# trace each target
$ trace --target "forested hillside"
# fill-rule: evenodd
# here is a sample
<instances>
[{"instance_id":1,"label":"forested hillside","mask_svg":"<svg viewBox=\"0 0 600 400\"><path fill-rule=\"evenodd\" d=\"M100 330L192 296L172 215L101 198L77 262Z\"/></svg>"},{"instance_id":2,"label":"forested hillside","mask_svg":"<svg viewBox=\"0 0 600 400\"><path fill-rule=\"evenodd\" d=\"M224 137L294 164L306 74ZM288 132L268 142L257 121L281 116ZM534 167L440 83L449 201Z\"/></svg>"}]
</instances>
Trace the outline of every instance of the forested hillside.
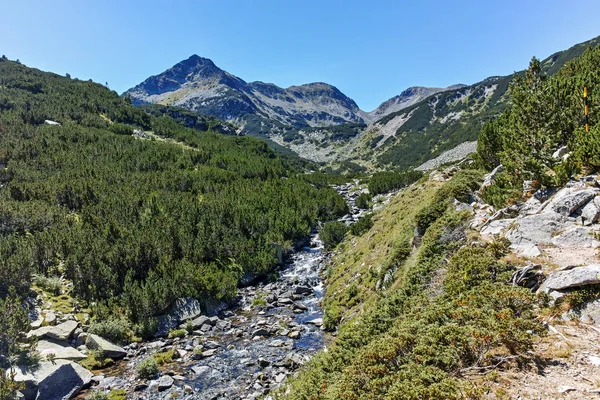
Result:
<instances>
[{"instance_id":1,"label":"forested hillside","mask_svg":"<svg viewBox=\"0 0 600 400\"><path fill-rule=\"evenodd\" d=\"M82 300L108 305L110 309L123 311L134 322L139 322L165 309L176 297L193 296L202 300L227 300L233 296L240 281L271 274L277 263L277 247L287 248L307 235L318 220L330 220L346 212L346 202L332 189L314 187L302 178L302 173L284 161L263 142L250 138L223 135L215 132L229 127L213 119L193 122L192 128L184 127L171 118L186 119L185 115L159 112L148 113L133 106L103 86L39 71L2 58L0 62L0 297L4 298L12 286L21 295L27 294L34 273L49 277L61 276L73 282L73 294ZM61 124L44 123L47 119Z\"/></svg>"}]
</instances>

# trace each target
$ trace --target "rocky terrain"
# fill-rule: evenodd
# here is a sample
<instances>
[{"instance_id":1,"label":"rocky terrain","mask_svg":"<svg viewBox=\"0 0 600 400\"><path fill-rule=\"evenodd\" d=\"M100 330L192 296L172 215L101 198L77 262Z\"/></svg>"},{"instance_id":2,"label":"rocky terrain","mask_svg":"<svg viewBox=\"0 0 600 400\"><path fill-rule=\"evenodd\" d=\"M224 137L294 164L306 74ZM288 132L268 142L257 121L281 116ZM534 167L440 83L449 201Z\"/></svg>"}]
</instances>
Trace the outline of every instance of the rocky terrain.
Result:
<instances>
[{"instance_id":1,"label":"rocky terrain","mask_svg":"<svg viewBox=\"0 0 600 400\"><path fill-rule=\"evenodd\" d=\"M32 329L26 336L38 338L37 350L42 360L37 367L18 367L13 371L15 380L26 385L22 393L25 399L45 400L75 397L81 390L83 398L93 392L109 393L113 391L125 393L127 398L154 399L173 397L192 399L252 399L260 397L281 384L286 378L306 362L314 352L322 349L326 341L322 328L322 311L319 305L325 291L321 278L329 256L315 231L308 240L288 257L276 281L241 288L234 304L215 308L211 316L203 315L200 303L191 297L177 300L166 314L158 317L160 325L154 341L119 346L89 331L89 319L76 317L77 309L73 309L71 313L55 310L40 297L29 299L33 306L30 315ZM335 187L347 199L352 212L340 219L349 226L366 212L356 207L355 200L359 193L356 183ZM140 367L147 359L166 359L166 364L152 377L140 377ZM92 354L99 354L109 361L89 370L80 365ZM183 333L177 337L166 337L178 328Z\"/></svg>"}]
</instances>

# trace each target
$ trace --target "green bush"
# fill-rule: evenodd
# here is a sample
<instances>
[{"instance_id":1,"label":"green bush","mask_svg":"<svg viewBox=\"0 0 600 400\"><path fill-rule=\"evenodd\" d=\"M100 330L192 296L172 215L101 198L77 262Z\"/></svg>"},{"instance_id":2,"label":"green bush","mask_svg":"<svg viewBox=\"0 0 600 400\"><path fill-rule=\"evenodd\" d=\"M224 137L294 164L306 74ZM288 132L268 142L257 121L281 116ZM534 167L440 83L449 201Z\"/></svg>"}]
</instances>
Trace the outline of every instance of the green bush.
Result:
<instances>
[{"instance_id":1,"label":"green bush","mask_svg":"<svg viewBox=\"0 0 600 400\"><path fill-rule=\"evenodd\" d=\"M154 357L150 356L140 362L136 368L136 371L138 378L145 379L153 379L158 375L159 371L158 363Z\"/></svg>"},{"instance_id":2,"label":"green bush","mask_svg":"<svg viewBox=\"0 0 600 400\"><path fill-rule=\"evenodd\" d=\"M335 248L344 238L348 228L343 222L336 221L334 222L328 222L324 224L319 233L319 237L324 243L325 249L329 250Z\"/></svg>"},{"instance_id":3,"label":"green bush","mask_svg":"<svg viewBox=\"0 0 600 400\"><path fill-rule=\"evenodd\" d=\"M187 330L185 329L173 329L175 330L171 330L168 335L168 338L182 338L186 336L187 332Z\"/></svg>"},{"instance_id":4,"label":"green bush","mask_svg":"<svg viewBox=\"0 0 600 400\"><path fill-rule=\"evenodd\" d=\"M114 343L121 344L126 344L132 341L132 332L129 323L123 319L113 319L105 321L92 323L89 329L89 333L98 335Z\"/></svg>"},{"instance_id":5,"label":"green bush","mask_svg":"<svg viewBox=\"0 0 600 400\"><path fill-rule=\"evenodd\" d=\"M370 202L373 196L369 193L362 193L356 198L355 202L356 206L361 209L368 209L370 205Z\"/></svg>"},{"instance_id":6,"label":"green bush","mask_svg":"<svg viewBox=\"0 0 600 400\"><path fill-rule=\"evenodd\" d=\"M87 394L85 398L88 400L109 400L109 396L105 392L98 390L93 390Z\"/></svg>"},{"instance_id":7,"label":"green bush","mask_svg":"<svg viewBox=\"0 0 600 400\"><path fill-rule=\"evenodd\" d=\"M145 317L140 319L138 323L134 325L133 330L135 335L143 339L148 339L153 338L159 327L159 323L156 317Z\"/></svg>"},{"instance_id":8,"label":"green bush","mask_svg":"<svg viewBox=\"0 0 600 400\"><path fill-rule=\"evenodd\" d=\"M350 231L353 235L358 236L362 235L363 233L367 231L373 226L372 215L370 214L366 214L357 221L354 224L350 225Z\"/></svg>"}]
</instances>

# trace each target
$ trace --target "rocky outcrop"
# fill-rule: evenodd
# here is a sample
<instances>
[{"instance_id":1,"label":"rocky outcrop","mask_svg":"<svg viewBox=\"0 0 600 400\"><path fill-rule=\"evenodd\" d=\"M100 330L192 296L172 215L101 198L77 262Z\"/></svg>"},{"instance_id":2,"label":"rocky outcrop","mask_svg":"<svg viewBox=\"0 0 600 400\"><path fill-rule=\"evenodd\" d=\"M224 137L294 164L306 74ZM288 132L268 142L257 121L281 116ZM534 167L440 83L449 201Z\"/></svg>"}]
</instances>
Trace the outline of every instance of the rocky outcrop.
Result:
<instances>
[{"instance_id":1,"label":"rocky outcrop","mask_svg":"<svg viewBox=\"0 0 600 400\"><path fill-rule=\"evenodd\" d=\"M81 389L86 387L90 384L93 374L78 364L68 360L63 360L59 359L52 362L41 362L36 370L32 370L27 367L16 367L14 378L16 382L22 382L26 387L21 391L25 400L67 400L75 396Z\"/></svg>"},{"instance_id":2,"label":"rocky outcrop","mask_svg":"<svg viewBox=\"0 0 600 400\"><path fill-rule=\"evenodd\" d=\"M600 284L600 263L586 266L576 267L561 270L551 273L539 289L540 291L549 292L553 290L557 290L559 291L577 287Z\"/></svg>"},{"instance_id":3,"label":"rocky outcrop","mask_svg":"<svg viewBox=\"0 0 600 400\"><path fill-rule=\"evenodd\" d=\"M48 326L39 328L35 330L29 332L27 335L28 338L35 337L39 338L46 337L62 341L65 341L69 339L77 327L79 322L73 321L67 321L55 326Z\"/></svg>"},{"instance_id":4,"label":"rocky outcrop","mask_svg":"<svg viewBox=\"0 0 600 400\"><path fill-rule=\"evenodd\" d=\"M116 359L123 358L127 354L124 349L116 345L97 335L93 334L89 334L86 341L86 345L88 349L102 351L105 357Z\"/></svg>"},{"instance_id":5,"label":"rocky outcrop","mask_svg":"<svg viewBox=\"0 0 600 400\"><path fill-rule=\"evenodd\" d=\"M179 324L184 321L192 320L200 315L202 311L200 302L198 300L191 298L180 298L174 302L166 313L158 317L159 327L155 336L160 337L168 335L169 331L178 327Z\"/></svg>"},{"instance_id":6,"label":"rocky outcrop","mask_svg":"<svg viewBox=\"0 0 600 400\"><path fill-rule=\"evenodd\" d=\"M84 354L72 347L66 342L49 339L43 339L38 341L36 349L37 351L42 357L50 359L52 358L57 359L63 359L76 361L81 360L87 358Z\"/></svg>"}]
</instances>

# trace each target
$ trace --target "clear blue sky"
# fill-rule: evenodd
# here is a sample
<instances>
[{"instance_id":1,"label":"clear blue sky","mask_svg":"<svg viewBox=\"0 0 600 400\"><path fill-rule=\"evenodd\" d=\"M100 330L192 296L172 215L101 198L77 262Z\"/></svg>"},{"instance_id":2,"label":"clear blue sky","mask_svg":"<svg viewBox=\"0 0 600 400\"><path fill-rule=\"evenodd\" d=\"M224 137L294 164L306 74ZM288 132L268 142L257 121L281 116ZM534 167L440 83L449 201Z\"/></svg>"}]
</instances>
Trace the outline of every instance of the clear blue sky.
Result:
<instances>
[{"instance_id":1,"label":"clear blue sky","mask_svg":"<svg viewBox=\"0 0 600 400\"><path fill-rule=\"evenodd\" d=\"M330 83L355 100L362 109L369 110L408 87L416 85L444 87L456 83L473 83L491 75L505 75L524 68L533 55L543 58L554 52L599 35L600 2L592 0L509 0L503 1L469 0L390 1L376 0L184 0L140 1L118 0L94 1L0 0L0 53L36 68L104 83L120 93L195 53L211 59L219 66L247 81L260 80L283 86L319 81Z\"/></svg>"}]
</instances>

